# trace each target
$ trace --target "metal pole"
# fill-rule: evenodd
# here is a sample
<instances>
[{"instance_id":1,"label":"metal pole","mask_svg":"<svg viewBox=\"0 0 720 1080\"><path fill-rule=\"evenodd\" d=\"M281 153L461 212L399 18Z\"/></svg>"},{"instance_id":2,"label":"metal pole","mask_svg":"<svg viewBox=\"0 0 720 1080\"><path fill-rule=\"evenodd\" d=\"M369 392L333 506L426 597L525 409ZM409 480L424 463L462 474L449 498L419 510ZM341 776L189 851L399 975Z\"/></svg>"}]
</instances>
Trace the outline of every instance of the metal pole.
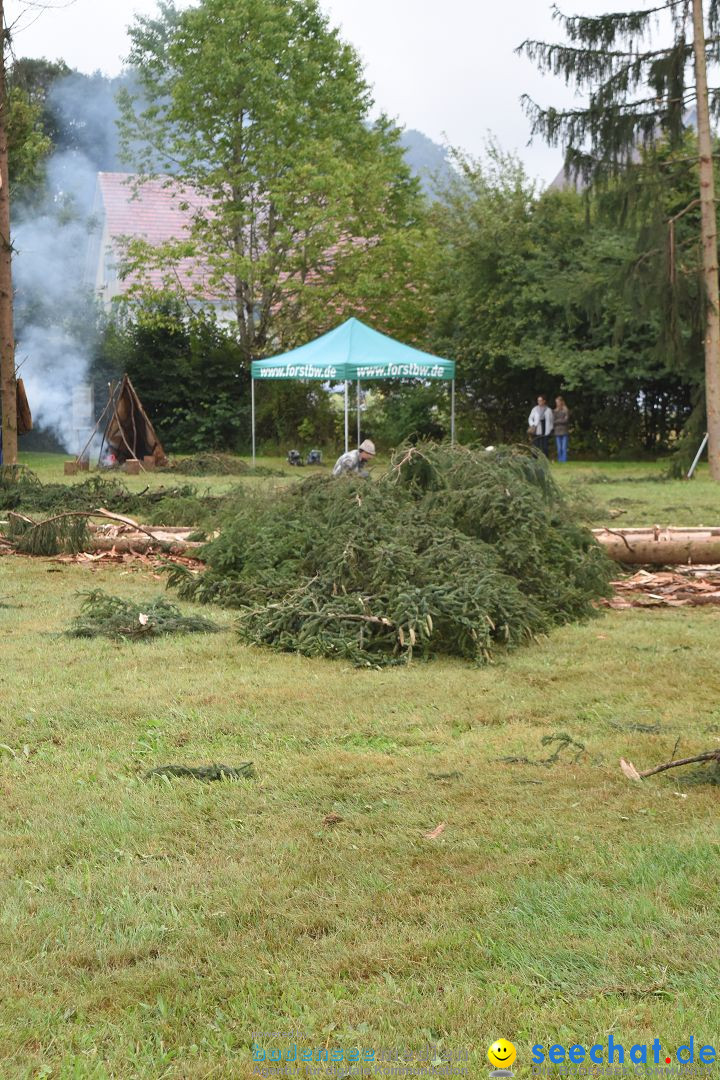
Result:
<instances>
[{"instance_id":1,"label":"metal pole","mask_svg":"<svg viewBox=\"0 0 720 1080\"><path fill-rule=\"evenodd\" d=\"M455 441L455 379L453 379L451 385L451 445L454 445Z\"/></svg>"},{"instance_id":2,"label":"metal pole","mask_svg":"<svg viewBox=\"0 0 720 1080\"><path fill-rule=\"evenodd\" d=\"M357 444L359 448L361 440L361 396L360 381L358 378L357 383L357 405L356 409L357 413Z\"/></svg>"},{"instance_id":3,"label":"metal pole","mask_svg":"<svg viewBox=\"0 0 720 1080\"><path fill-rule=\"evenodd\" d=\"M697 466L709 439L709 433L706 433L701 445L689 470L687 474L686 479L692 478L692 476Z\"/></svg>"},{"instance_id":4,"label":"metal pole","mask_svg":"<svg viewBox=\"0 0 720 1080\"><path fill-rule=\"evenodd\" d=\"M252 464L255 468L256 454L256 445L255 422L255 382L254 378L251 378L251 413L252 435Z\"/></svg>"},{"instance_id":5,"label":"metal pole","mask_svg":"<svg viewBox=\"0 0 720 1080\"><path fill-rule=\"evenodd\" d=\"M345 452L346 454L349 449L349 413L348 404L349 382L346 378L345 382L344 405L344 430Z\"/></svg>"}]
</instances>

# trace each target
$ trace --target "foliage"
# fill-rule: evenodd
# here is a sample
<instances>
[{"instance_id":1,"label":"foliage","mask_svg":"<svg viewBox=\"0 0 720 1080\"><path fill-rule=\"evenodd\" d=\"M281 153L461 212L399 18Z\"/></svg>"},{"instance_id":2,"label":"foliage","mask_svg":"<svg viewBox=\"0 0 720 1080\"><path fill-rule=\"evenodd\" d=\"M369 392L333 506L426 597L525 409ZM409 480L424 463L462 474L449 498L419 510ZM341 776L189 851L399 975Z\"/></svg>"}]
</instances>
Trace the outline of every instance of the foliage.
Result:
<instances>
[{"instance_id":1,"label":"foliage","mask_svg":"<svg viewBox=\"0 0 720 1080\"><path fill-rule=\"evenodd\" d=\"M566 396L571 409L573 446L578 449L615 453L626 449L654 451L668 447L688 418L702 373L702 334L698 312L698 283L691 214L677 221L675 284L670 288L666 218L685 206L688 180L668 150L642 194L630 204L620 188L607 190L604 200L571 189L538 194L518 161L491 146L484 160L457 157L461 175L434 210L440 243L434 292L437 298L434 349L458 360L458 431L492 442L520 437L537 394Z\"/></svg>"},{"instance_id":2,"label":"foliage","mask_svg":"<svg viewBox=\"0 0 720 1080\"><path fill-rule=\"evenodd\" d=\"M702 234L698 207L700 155L693 129L699 118L692 101L700 103L694 68L693 25L697 4L663 0L649 10L566 17L554 9L568 39L562 43L525 41L518 51L524 52L544 71L560 75L588 98L584 104L567 109L543 108L524 98L534 129L552 145L566 146L566 176L598 192L607 192L616 223L622 224L627 209L643 214L630 293L647 315L645 328L636 341L651 341L656 366L668 372L654 404L664 427L667 411L676 413L669 426L675 438L694 408L699 413L703 381L700 358L707 312L701 280L700 242L712 242ZM720 57L720 8L716 0L709 0L705 46L710 70ZM710 111L720 114L720 88L709 92ZM708 336L708 349L716 348ZM678 397L685 396L678 410Z\"/></svg>"},{"instance_id":3,"label":"foliage","mask_svg":"<svg viewBox=\"0 0 720 1080\"><path fill-rule=\"evenodd\" d=\"M9 86L7 97L7 129L10 181L20 200L28 203L42 189L44 177L44 164L51 150L51 142L44 132L42 126L40 109L20 87Z\"/></svg>"},{"instance_id":4,"label":"foliage","mask_svg":"<svg viewBox=\"0 0 720 1080\"><path fill-rule=\"evenodd\" d=\"M89 541L86 518L81 516L65 516L37 523L11 511L3 533L11 541L16 551L23 554L48 557L63 553L74 554L86 549Z\"/></svg>"},{"instance_id":5,"label":"foliage","mask_svg":"<svg viewBox=\"0 0 720 1080\"><path fill-rule=\"evenodd\" d=\"M381 447L394 447L406 442L422 439L439 440L450 434L450 404L449 383L432 383L427 385L398 381L392 381L374 385L371 396L362 416L362 434L372 437Z\"/></svg>"},{"instance_id":6,"label":"foliage","mask_svg":"<svg viewBox=\"0 0 720 1080\"><path fill-rule=\"evenodd\" d=\"M658 141L665 142L673 149L681 147L690 123L687 111L695 89L693 80L692 5L674 0L665 0L645 11L617 12L591 16L565 16L555 9L555 16L568 37L565 43L547 43L527 39L516 51L524 53L543 70L563 77L588 96L587 105L561 110L552 107L543 109L526 96L524 100L533 125L533 134L541 134L549 144L567 146L566 163L569 174L598 182L623 175L643 147L649 151ZM716 35L718 9L717 0L710 0L711 37L707 41L708 64L720 59L720 39ZM669 39L663 47L647 39L659 27L658 13L665 13ZM720 90L713 95L716 112L720 102Z\"/></svg>"},{"instance_id":7,"label":"foliage","mask_svg":"<svg viewBox=\"0 0 720 1080\"><path fill-rule=\"evenodd\" d=\"M231 329L220 325L211 312L189 312L178 300L166 299L135 306L130 319L116 318L108 324L95 364L97 381L129 375L162 441L169 447L190 451L237 449L240 442L245 441L249 427L249 389L238 346Z\"/></svg>"},{"instance_id":8,"label":"foliage","mask_svg":"<svg viewBox=\"0 0 720 1080\"><path fill-rule=\"evenodd\" d=\"M71 511L91 511L101 507L120 514L128 514L142 519L142 524L187 525L209 525L222 517L223 512L230 512L243 497L242 490L234 490L220 496L208 493L200 494L194 486L187 484L149 489L142 492L131 492L123 481L117 476L94 475L78 483L42 483L30 470L5 467L0 470L0 511L21 511L25 515L49 515Z\"/></svg>"},{"instance_id":9,"label":"foliage","mask_svg":"<svg viewBox=\"0 0 720 1080\"><path fill-rule=\"evenodd\" d=\"M164 296L146 300L109 322L94 362L94 379L98 396L109 379L117 379L127 371L164 444L175 452L248 451L251 431L249 373L244 366L235 328L221 323L207 310L192 312L175 298ZM259 443L282 445L294 441L303 419L312 425L310 440L325 445L335 439L335 417L327 391L318 383L287 382L263 387L256 397L256 432Z\"/></svg>"},{"instance_id":10,"label":"foliage","mask_svg":"<svg viewBox=\"0 0 720 1080\"><path fill-rule=\"evenodd\" d=\"M89 638L101 636L117 640L149 640L161 636L178 633L217 633L222 627L201 616L186 616L166 598L161 596L147 602L137 603L107 593L100 589L80 593L83 598L80 612L67 632L70 637Z\"/></svg>"},{"instance_id":11,"label":"foliage","mask_svg":"<svg viewBox=\"0 0 720 1080\"><path fill-rule=\"evenodd\" d=\"M142 176L169 174L193 189L193 223L188 238L153 249L141 241L128 245L128 266L140 273L151 267L164 271L170 288L177 287L172 270L179 258L196 258L201 266L195 300L209 289L220 299L230 297L238 322L239 345L243 362L301 342L336 323L344 312L368 302L367 280L374 282L372 301L379 308L407 304L415 249L413 234L422 214L418 186L405 163L397 129L383 117L370 123L372 100L356 54L329 25L316 0L205 0L180 12L172 2L162 2L157 18L138 18L133 28L130 60L147 103L123 95L123 136L144 146L134 154ZM423 310L419 296L412 310Z\"/></svg>"},{"instance_id":12,"label":"foliage","mask_svg":"<svg viewBox=\"0 0 720 1080\"><path fill-rule=\"evenodd\" d=\"M242 640L311 655L347 658L359 664L395 663L438 652L480 660L489 658L497 645L517 645L557 624L590 615L592 599L606 592L611 566L552 481L546 463L529 453L505 448L491 454L428 444L402 451L378 483L316 478L270 499L249 500L243 510L203 552L209 569L195 578L178 568L170 570L170 582L179 586L181 596L237 607Z\"/></svg>"}]
</instances>

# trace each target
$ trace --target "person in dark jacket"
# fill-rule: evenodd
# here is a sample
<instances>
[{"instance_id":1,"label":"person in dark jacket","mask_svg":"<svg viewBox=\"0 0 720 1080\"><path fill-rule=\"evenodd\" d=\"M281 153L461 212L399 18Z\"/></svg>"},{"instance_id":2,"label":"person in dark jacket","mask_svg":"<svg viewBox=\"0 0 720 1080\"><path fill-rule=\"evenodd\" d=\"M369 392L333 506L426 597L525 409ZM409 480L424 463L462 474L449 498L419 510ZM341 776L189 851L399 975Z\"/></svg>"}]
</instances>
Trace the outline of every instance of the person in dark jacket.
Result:
<instances>
[{"instance_id":1,"label":"person in dark jacket","mask_svg":"<svg viewBox=\"0 0 720 1080\"><path fill-rule=\"evenodd\" d=\"M554 432L555 436L557 452L557 461L560 463L566 463L568 459L569 425L570 413L563 397L559 396L555 399L555 406L553 413Z\"/></svg>"}]
</instances>

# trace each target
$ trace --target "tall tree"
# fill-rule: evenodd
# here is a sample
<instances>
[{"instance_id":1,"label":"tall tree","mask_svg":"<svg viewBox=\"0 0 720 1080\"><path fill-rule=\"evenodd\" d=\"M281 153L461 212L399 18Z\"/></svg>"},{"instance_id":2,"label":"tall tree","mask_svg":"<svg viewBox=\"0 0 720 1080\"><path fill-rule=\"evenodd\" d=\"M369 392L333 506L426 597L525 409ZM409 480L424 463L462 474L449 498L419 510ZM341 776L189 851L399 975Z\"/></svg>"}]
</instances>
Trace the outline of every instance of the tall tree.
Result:
<instances>
[{"instance_id":1,"label":"tall tree","mask_svg":"<svg viewBox=\"0 0 720 1080\"><path fill-rule=\"evenodd\" d=\"M233 299L244 359L297 342L311 322L316 331L362 303L362 284L370 276L388 304L406 292L417 250L411 236L422 209L417 183L411 179L395 129L385 118L370 124L371 97L356 54L329 25L316 0L204 0L180 13L170 0L161 0L158 18L139 18L132 30L131 62L138 76L144 107L129 93L123 97L124 137L145 149L134 156L142 177L168 174L204 198L195 199L191 234L177 243L153 249L138 241L128 247L128 266L166 269L170 281L178 259L195 257L203 268L203 288Z\"/></svg>"},{"instance_id":2,"label":"tall tree","mask_svg":"<svg viewBox=\"0 0 720 1080\"><path fill-rule=\"evenodd\" d=\"M715 205L709 119L710 108L720 112L720 89L708 90L706 75L706 54L714 63L720 59L720 0L710 0L707 30L701 0L663 0L651 8L594 16L564 16L554 7L554 15L564 28L569 42L560 45L528 40L519 47L544 70L560 75L590 95L586 106L562 110L540 107L525 97L534 133L541 133L551 145L563 144L566 148L566 168L569 174L602 183L631 171L642 174L634 165L651 166L654 146L680 150L690 123L689 110L694 102L698 128L698 155L686 164L699 168L699 190L691 205L702 204L701 244L704 252L705 334L705 387L711 475L720 482L720 322ZM671 40L658 49L646 47L653 30L659 33L663 18L670 28Z\"/></svg>"},{"instance_id":3,"label":"tall tree","mask_svg":"<svg viewBox=\"0 0 720 1080\"><path fill-rule=\"evenodd\" d=\"M0 405L2 413L2 445L4 462L11 465L17 463L17 415L14 330L13 319L12 253L10 229L10 199L8 141L8 130L9 114L5 67L6 37L3 0L0 0Z\"/></svg>"}]
</instances>

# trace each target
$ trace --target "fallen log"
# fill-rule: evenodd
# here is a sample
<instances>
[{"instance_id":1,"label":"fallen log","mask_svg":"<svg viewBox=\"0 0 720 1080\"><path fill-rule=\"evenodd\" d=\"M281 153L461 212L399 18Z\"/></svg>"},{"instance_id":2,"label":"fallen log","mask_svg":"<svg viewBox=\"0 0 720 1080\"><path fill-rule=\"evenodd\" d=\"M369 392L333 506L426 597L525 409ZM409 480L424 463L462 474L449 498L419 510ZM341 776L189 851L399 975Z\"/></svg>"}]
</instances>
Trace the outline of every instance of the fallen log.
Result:
<instances>
[{"instance_id":1,"label":"fallen log","mask_svg":"<svg viewBox=\"0 0 720 1080\"><path fill-rule=\"evenodd\" d=\"M656 527L611 529L607 527L593 530L593 534L611 559L622 563L645 565L686 564L707 564L720 563L720 527Z\"/></svg>"},{"instance_id":2,"label":"fallen log","mask_svg":"<svg viewBox=\"0 0 720 1080\"><path fill-rule=\"evenodd\" d=\"M203 546L201 542L193 542L177 537L169 537L163 541L161 536L154 538L141 534L124 534L114 536L92 535L89 551L110 551L114 550L119 553L137 553L141 554L160 551L164 553L176 555L183 554L190 554Z\"/></svg>"},{"instance_id":3,"label":"fallen log","mask_svg":"<svg viewBox=\"0 0 720 1080\"><path fill-rule=\"evenodd\" d=\"M198 530L192 527L147 527L126 516L113 513L103 508L91 511L68 511L59 513L41 521L36 521L15 511L8 511L9 518L23 521L31 532L56 523L76 518L87 519L87 532L89 539L84 548L89 552L115 551L119 553L145 554L155 552L177 555L189 554L203 546L202 542L188 540ZM15 546L14 539L5 537L0 532L0 542L12 550ZM92 523L91 518L102 518L102 524ZM0 522L0 529L8 522Z\"/></svg>"}]
</instances>

